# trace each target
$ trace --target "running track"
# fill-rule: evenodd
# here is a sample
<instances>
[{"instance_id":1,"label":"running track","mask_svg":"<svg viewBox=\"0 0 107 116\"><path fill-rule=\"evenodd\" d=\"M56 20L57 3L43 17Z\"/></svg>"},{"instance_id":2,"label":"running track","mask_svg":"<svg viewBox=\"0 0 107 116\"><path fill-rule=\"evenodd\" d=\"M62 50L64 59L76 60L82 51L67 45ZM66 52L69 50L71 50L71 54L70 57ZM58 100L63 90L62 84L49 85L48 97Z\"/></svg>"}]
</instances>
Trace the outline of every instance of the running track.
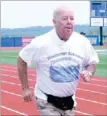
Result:
<instances>
[{"instance_id":1,"label":"running track","mask_svg":"<svg viewBox=\"0 0 107 116\"><path fill-rule=\"evenodd\" d=\"M1 65L1 67L0 68L2 73L1 78L1 114L4 115L23 115L27 116L34 115L39 115L39 114L35 107L36 107L35 101L34 100L31 102L24 102L21 93L22 91L20 85L20 80L19 82L17 71L15 66L9 65ZM94 77L89 83L86 83L81 80L78 87L76 94L77 97L76 98L78 105L77 103L76 114L79 115L103 115L107 116L107 78ZM36 81L35 74L35 70L33 69L29 69L29 84L33 91Z\"/></svg>"}]
</instances>

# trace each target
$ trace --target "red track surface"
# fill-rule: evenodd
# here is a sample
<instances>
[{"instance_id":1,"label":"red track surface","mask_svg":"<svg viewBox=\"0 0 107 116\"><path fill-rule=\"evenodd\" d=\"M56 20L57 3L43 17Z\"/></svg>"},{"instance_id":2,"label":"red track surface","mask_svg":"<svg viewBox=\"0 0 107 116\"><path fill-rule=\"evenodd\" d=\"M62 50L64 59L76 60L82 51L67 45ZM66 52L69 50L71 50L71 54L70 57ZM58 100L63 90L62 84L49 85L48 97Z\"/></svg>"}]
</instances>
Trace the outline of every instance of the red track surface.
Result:
<instances>
[{"instance_id":1,"label":"red track surface","mask_svg":"<svg viewBox=\"0 0 107 116\"><path fill-rule=\"evenodd\" d=\"M1 111L2 115L39 115L39 113L37 110L35 101L29 102L28 103L24 102L21 93L22 91L20 86L20 82L18 78L17 73L16 67L8 65L3 65L0 67L2 72L1 81L1 95L2 99L1 106ZM91 115L89 114L98 115L103 115L107 116L107 78L95 77L88 83L86 83L81 80L80 81L76 94L77 97L76 98L77 102L76 115ZM32 89L34 89L34 86L36 82L35 74L35 70L33 69L29 69L29 84Z\"/></svg>"}]
</instances>

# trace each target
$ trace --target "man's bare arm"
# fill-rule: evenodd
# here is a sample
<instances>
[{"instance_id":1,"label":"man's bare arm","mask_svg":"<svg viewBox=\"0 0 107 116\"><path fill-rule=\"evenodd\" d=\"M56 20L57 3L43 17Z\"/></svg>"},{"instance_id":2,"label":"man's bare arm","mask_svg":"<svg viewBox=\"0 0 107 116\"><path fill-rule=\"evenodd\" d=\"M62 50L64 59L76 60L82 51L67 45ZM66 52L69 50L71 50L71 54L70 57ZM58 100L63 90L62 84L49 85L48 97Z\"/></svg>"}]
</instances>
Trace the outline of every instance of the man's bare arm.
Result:
<instances>
[{"instance_id":1,"label":"man's bare arm","mask_svg":"<svg viewBox=\"0 0 107 116\"><path fill-rule=\"evenodd\" d=\"M28 80L27 69L27 63L23 61L19 56L18 58L18 62L17 66L18 70L18 74L20 79L22 89L29 88L28 84Z\"/></svg>"},{"instance_id":2,"label":"man's bare arm","mask_svg":"<svg viewBox=\"0 0 107 116\"><path fill-rule=\"evenodd\" d=\"M34 96L32 91L29 87L28 82L27 67L27 63L23 61L19 56L18 58L18 63L17 68L18 66L18 72L21 83L21 85L23 92L22 93L24 101L26 101L27 102L32 101L33 97Z\"/></svg>"}]
</instances>

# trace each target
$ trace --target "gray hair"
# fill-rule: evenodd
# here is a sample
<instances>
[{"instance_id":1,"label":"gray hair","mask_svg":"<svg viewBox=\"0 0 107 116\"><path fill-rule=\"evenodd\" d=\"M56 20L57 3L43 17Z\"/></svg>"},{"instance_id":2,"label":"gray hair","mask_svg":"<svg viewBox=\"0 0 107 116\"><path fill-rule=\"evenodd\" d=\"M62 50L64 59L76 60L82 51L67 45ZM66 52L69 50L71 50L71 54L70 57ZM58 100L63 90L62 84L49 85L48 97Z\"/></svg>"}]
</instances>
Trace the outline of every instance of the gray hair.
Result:
<instances>
[{"instance_id":1,"label":"gray hair","mask_svg":"<svg viewBox=\"0 0 107 116\"><path fill-rule=\"evenodd\" d=\"M57 17L59 13L58 14L58 9L55 9L53 13L53 19L57 19L55 18Z\"/></svg>"},{"instance_id":2,"label":"gray hair","mask_svg":"<svg viewBox=\"0 0 107 116\"><path fill-rule=\"evenodd\" d=\"M55 18L61 13L59 12L63 9L68 9L72 11L70 7L65 6L62 6L58 7L54 10L53 15L53 19L57 19Z\"/></svg>"}]
</instances>

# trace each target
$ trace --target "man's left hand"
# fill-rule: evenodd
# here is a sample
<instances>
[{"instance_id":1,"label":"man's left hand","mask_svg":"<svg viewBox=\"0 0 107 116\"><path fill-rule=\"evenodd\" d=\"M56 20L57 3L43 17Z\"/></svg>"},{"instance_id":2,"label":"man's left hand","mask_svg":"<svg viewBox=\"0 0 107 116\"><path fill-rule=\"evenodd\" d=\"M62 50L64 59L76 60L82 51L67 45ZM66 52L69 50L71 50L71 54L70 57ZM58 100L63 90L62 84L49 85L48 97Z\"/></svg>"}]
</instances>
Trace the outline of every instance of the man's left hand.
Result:
<instances>
[{"instance_id":1,"label":"man's left hand","mask_svg":"<svg viewBox=\"0 0 107 116\"><path fill-rule=\"evenodd\" d=\"M89 82L91 80L92 74L92 73L87 70L84 70L80 73L80 77L84 79L83 80L86 82Z\"/></svg>"}]
</instances>

